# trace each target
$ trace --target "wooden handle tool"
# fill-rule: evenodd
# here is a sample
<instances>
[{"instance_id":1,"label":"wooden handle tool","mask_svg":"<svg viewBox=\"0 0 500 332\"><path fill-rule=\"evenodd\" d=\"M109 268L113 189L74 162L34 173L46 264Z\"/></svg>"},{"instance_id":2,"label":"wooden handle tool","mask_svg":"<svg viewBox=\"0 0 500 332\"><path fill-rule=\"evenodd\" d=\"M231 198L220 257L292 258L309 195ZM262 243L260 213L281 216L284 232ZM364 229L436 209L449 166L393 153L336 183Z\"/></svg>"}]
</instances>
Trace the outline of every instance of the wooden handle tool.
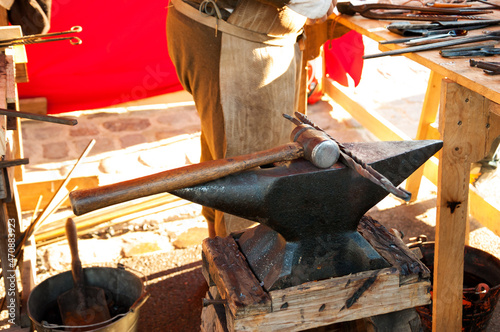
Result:
<instances>
[{"instance_id":1,"label":"wooden handle tool","mask_svg":"<svg viewBox=\"0 0 500 332\"><path fill-rule=\"evenodd\" d=\"M192 186L211 181L241 171L276 162L293 160L304 156L304 149L300 143L289 143L278 147L254 153L231 158L209 161L182 167L115 184L89 189L74 191L70 193L70 199L74 214L79 215L112 205L147 196Z\"/></svg>"}]
</instances>

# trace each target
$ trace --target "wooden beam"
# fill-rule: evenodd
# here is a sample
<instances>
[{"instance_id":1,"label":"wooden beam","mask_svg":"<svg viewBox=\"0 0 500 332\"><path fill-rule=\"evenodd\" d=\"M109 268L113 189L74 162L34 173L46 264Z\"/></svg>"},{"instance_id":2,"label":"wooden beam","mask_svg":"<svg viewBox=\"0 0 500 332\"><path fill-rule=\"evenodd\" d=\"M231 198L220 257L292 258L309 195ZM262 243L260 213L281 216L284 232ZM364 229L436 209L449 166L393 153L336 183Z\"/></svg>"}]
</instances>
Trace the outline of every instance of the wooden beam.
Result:
<instances>
[{"instance_id":1,"label":"wooden beam","mask_svg":"<svg viewBox=\"0 0 500 332\"><path fill-rule=\"evenodd\" d=\"M21 112L36 114L43 115L47 115L47 98L43 97L36 97L32 98L23 98L19 99L19 108Z\"/></svg>"},{"instance_id":2,"label":"wooden beam","mask_svg":"<svg viewBox=\"0 0 500 332\"><path fill-rule=\"evenodd\" d=\"M230 316L237 317L266 313L271 311L271 300L267 293L262 289L259 282L249 267L244 256L240 253L239 248L234 239L230 236L223 238L218 237L205 239L202 244L203 248L203 258L206 263L204 268L208 270L206 274L210 274L212 280L216 284L222 299L227 301L226 307L230 312Z\"/></svg>"},{"instance_id":3,"label":"wooden beam","mask_svg":"<svg viewBox=\"0 0 500 332\"><path fill-rule=\"evenodd\" d=\"M42 196L42 201L40 207L41 209L45 209L51 198L62 184L64 180L59 180L36 182L20 182L16 184L20 195L20 204L23 212L26 211L31 211L35 209L38 198ZM68 188L72 188L76 186L80 189L94 188L99 186L99 181L97 176L88 176L84 177L77 177L70 180L67 186ZM69 201L65 201L61 207L69 207L70 205Z\"/></svg>"},{"instance_id":4,"label":"wooden beam","mask_svg":"<svg viewBox=\"0 0 500 332\"><path fill-rule=\"evenodd\" d=\"M489 115L488 105L484 97L446 78L442 83L441 105L439 113L439 121L440 129L443 140L443 147L440 153L440 164L438 177L436 236L435 266L434 271L433 318L433 331L461 331L462 323L462 303L463 281L464 254L464 240L466 236L468 217L470 170L471 163L481 159L490 151L486 149L488 115Z\"/></svg>"},{"instance_id":5,"label":"wooden beam","mask_svg":"<svg viewBox=\"0 0 500 332\"><path fill-rule=\"evenodd\" d=\"M376 112L367 110L353 99L353 97L349 96L336 87L332 79L324 79L323 86L325 93L333 100L346 110L348 110L349 114L363 126L381 140L386 141L410 140L411 138L396 127L386 120Z\"/></svg>"},{"instance_id":6,"label":"wooden beam","mask_svg":"<svg viewBox=\"0 0 500 332\"><path fill-rule=\"evenodd\" d=\"M439 139L439 133L438 133L438 138L435 137L436 131L432 131L431 126L435 122L440 101L440 88L443 77L435 72L431 71L425 96L415 140L420 140L431 139L431 131L435 139ZM406 182L406 189L412 193L412 197L411 201L415 201L417 199L421 181L424 171L425 164L423 165L409 177Z\"/></svg>"}]
</instances>

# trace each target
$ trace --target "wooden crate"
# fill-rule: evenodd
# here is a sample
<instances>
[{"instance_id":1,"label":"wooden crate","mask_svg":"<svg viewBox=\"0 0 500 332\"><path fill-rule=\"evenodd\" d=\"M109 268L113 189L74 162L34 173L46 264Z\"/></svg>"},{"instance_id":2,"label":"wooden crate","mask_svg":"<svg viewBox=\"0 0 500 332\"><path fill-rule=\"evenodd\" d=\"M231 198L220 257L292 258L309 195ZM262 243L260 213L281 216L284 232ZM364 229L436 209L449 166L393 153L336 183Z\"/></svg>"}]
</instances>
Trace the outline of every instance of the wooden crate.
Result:
<instances>
[{"instance_id":1,"label":"wooden crate","mask_svg":"<svg viewBox=\"0 0 500 332\"><path fill-rule=\"evenodd\" d=\"M298 331L390 313L430 303L430 271L401 240L376 221L365 215L360 222L358 230L372 246L392 267L362 272L340 277L306 283L284 289L267 292L263 289L248 265L233 236L224 238L204 239L203 244L203 273L210 287L202 314L202 331Z\"/></svg>"}]
</instances>

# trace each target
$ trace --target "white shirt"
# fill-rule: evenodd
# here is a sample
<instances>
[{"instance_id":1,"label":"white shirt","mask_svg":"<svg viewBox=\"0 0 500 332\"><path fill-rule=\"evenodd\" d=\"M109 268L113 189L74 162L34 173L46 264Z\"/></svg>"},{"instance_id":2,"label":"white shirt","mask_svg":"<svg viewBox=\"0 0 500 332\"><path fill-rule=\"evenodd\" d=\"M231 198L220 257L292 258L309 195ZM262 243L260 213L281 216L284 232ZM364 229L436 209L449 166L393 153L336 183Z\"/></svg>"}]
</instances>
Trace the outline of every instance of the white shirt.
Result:
<instances>
[{"instance_id":1,"label":"white shirt","mask_svg":"<svg viewBox=\"0 0 500 332\"><path fill-rule=\"evenodd\" d=\"M296 12L308 18L313 19L318 19L322 17L327 14L329 8L332 3L332 0L291 0L287 5L287 7Z\"/></svg>"}]
</instances>

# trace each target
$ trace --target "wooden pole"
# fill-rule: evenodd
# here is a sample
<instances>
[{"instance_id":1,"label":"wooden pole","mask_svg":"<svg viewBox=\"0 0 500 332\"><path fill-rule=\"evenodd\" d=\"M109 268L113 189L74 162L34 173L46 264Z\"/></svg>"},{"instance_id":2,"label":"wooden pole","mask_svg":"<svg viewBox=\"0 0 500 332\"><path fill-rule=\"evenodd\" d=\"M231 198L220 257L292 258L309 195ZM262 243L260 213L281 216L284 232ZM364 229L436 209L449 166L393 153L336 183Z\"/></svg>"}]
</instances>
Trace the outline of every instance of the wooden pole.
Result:
<instances>
[{"instance_id":1,"label":"wooden pole","mask_svg":"<svg viewBox=\"0 0 500 332\"><path fill-rule=\"evenodd\" d=\"M437 204L436 241L433 294L433 331L461 331L462 325L462 304L464 260L464 247L468 218L468 199L471 163L481 159L489 152L488 123L489 112L488 103L484 97L448 79L443 79L442 85L439 121L443 144L439 160Z\"/></svg>"}]
</instances>

